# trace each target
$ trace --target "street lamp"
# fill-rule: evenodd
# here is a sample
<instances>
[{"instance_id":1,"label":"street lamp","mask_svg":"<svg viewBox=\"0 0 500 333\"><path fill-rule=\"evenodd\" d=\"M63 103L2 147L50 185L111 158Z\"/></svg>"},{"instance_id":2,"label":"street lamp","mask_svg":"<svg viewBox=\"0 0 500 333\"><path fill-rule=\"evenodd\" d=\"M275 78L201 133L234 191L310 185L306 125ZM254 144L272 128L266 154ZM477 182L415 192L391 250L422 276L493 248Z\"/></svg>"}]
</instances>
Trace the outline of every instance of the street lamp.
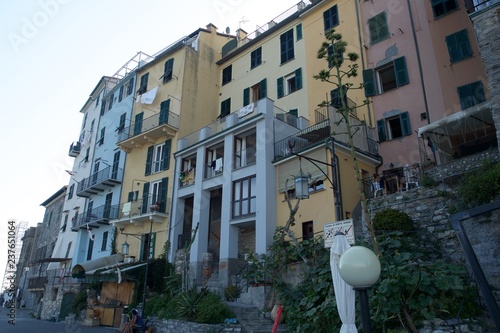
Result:
<instances>
[{"instance_id":1,"label":"street lamp","mask_svg":"<svg viewBox=\"0 0 500 333\"><path fill-rule=\"evenodd\" d=\"M344 252L339 259L339 271L340 275L345 282L353 287L353 289L358 291L360 298L360 302L363 327L363 333L372 333L370 318L367 291L380 277L381 269L380 261L373 251L367 248L360 246L353 246Z\"/></svg>"},{"instance_id":2,"label":"street lamp","mask_svg":"<svg viewBox=\"0 0 500 333\"><path fill-rule=\"evenodd\" d=\"M146 303L146 298L148 269L149 267L150 261L149 246L148 247L147 248L148 252L146 255L146 263L145 274L143 292L142 308L141 315L144 319L144 315ZM129 253L129 249L130 247L126 239L125 241L121 246L122 250L122 254L124 255L128 255ZM150 224L149 236L147 240L148 244L149 245L150 244L152 235L152 233L153 219ZM142 242L144 241L142 239L137 236L139 235L133 234L123 233L123 228L120 230L122 235L123 234L127 236L133 236L137 238Z\"/></svg>"}]
</instances>

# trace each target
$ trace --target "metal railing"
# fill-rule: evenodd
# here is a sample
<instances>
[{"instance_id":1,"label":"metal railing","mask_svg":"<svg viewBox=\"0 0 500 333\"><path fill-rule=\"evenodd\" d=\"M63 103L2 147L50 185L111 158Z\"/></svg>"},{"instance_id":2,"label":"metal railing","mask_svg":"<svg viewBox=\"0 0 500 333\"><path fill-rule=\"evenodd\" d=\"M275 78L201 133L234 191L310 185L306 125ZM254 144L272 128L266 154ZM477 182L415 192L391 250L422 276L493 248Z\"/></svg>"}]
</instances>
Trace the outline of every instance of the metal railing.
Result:
<instances>
[{"instance_id":1,"label":"metal railing","mask_svg":"<svg viewBox=\"0 0 500 333\"><path fill-rule=\"evenodd\" d=\"M169 111L165 117L162 113L158 113L150 117L143 119L141 123L132 122L131 126L125 128L118 133L118 137L117 142L120 142L141 134L163 125L168 125L176 129L180 128L179 127L179 115Z\"/></svg>"},{"instance_id":2,"label":"metal railing","mask_svg":"<svg viewBox=\"0 0 500 333\"><path fill-rule=\"evenodd\" d=\"M135 200L129 202L121 203L118 207L117 219L132 218L150 214L155 213L169 214L170 204L170 197L163 200L156 195L149 195L146 199L142 198Z\"/></svg>"},{"instance_id":3,"label":"metal railing","mask_svg":"<svg viewBox=\"0 0 500 333\"><path fill-rule=\"evenodd\" d=\"M465 6L467 10L468 14L474 13L474 12L482 10L500 1L500 0L485 0L478 3L472 0L465 0Z\"/></svg>"},{"instance_id":4,"label":"metal railing","mask_svg":"<svg viewBox=\"0 0 500 333\"><path fill-rule=\"evenodd\" d=\"M78 215L77 219L72 221L72 228L81 227L79 226L85 225L89 223L101 223L106 224L110 220L118 218L119 209L119 205L104 205L99 207L93 208L90 210L85 210L82 214Z\"/></svg>"},{"instance_id":5,"label":"metal railing","mask_svg":"<svg viewBox=\"0 0 500 333\"><path fill-rule=\"evenodd\" d=\"M301 150L315 143L320 142L330 137L330 124L329 119L320 123L311 126L305 129L300 131L295 134L276 142L274 145L274 159L285 157L291 155L289 143L293 146L293 151L296 152Z\"/></svg>"},{"instance_id":6,"label":"metal railing","mask_svg":"<svg viewBox=\"0 0 500 333\"><path fill-rule=\"evenodd\" d=\"M122 181L123 173L123 168L118 168L107 167L100 171L96 172L89 177L84 179L78 183L77 190L77 194L95 186L103 183L110 180L114 181L114 183L119 183Z\"/></svg>"}]
</instances>

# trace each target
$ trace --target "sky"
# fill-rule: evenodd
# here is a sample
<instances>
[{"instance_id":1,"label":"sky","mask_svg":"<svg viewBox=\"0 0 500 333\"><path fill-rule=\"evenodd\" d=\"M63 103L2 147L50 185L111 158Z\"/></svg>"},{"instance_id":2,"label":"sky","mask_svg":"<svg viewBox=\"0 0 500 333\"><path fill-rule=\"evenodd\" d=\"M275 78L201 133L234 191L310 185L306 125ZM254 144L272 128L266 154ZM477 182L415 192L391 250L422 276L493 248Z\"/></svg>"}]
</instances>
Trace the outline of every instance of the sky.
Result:
<instances>
[{"instance_id":1,"label":"sky","mask_svg":"<svg viewBox=\"0 0 500 333\"><path fill-rule=\"evenodd\" d=\"M2 118L0 136L0 182L6 186L0 193L0 277L3 281L7 255L8 220L27 221L31 227L43 221L44 211L42 203L69 182L69 175L64 171L72 169L73 159L67 155L71 143L77 140L83 116L79 112L102 76L111 76L139 51L152 55L184 36L212 22L222 34L228 26L232 35L240 27L249 33L298 3L300 0L202 0L181 1L153 0L88 0L84 1L68 0L4 0L0 5L0 62L4 78L0 85L4 103L1 112Z\"/></svg>"}]
</instances>

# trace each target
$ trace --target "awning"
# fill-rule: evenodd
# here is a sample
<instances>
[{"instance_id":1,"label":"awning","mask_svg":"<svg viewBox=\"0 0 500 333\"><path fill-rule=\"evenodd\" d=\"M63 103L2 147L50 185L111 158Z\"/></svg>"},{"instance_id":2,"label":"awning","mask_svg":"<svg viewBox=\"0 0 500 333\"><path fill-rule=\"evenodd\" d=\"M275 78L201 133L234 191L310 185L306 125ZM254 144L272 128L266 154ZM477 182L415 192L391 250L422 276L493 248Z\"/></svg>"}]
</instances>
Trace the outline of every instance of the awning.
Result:
<instances>
[{"instance_id":1,"label":"awning","mask_svg":"<svg viewBox=\"0 0 500 333\"><path fill-rule=\"evenodd\" d=\"M123 261L123 256L121 253L112 255L96 259L77 264L72 268L72 276L83 277L83 275L88 274L93 271L115 265L118 263Z\"/></svg>"},{"instance_id":2,"label":"awning","mask_svg":"<svg viewBox=\"0 0 500 333\"><path fill-rule=\"evenodd\" d=\"M426 134L443 135L448 135L451 133L461 132L468 129L471 130L487 127L494 126L491 109L490 107L479 107L472 110L461 111L422 127L418 129L418 136L420 137Z\"/></svg>"}]
</instances>

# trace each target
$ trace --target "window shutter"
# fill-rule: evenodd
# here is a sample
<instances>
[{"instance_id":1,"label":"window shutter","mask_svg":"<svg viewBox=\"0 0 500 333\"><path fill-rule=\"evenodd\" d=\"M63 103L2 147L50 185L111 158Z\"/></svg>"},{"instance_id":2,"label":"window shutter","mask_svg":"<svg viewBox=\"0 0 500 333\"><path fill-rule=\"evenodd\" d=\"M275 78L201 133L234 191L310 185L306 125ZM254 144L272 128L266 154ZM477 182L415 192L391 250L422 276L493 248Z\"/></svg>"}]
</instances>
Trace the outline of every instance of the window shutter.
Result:
<instances>
[{"instance_id":1,"label":"window shutter","mask_svg":"<svg viewBox=\"0 0 500 333\"><path fill-rule=\"evenodd\" d=\"M117 179L118 181L118 171L120 155L120 151L117 151L114 155L112 167L112 171L111 176L112 179Z\"/></svg>"},{"instance_id":2,"label":"window shutter","mask_svg":"<svg viewBox=\"0 0 500 333\"><path fill-rule=\"evenodd\" d=\"M462 59L465 58L472 56L472 52L469 41L468 34L467 30L465 29L456 33L457 41L460 48L462 54L461 55Z\"/></svg>"},{"instance_id":3,"label":"window shutter","mask_svg":"<svg viewBox=\"0 0 500 333\"><path fill-rule=\"evenodd\" d=\"M138 114L137 113L135 117L134 128L134 136L140 134L142 130L142 126L143 118L144 113L142 112Z\"/></svg>"},{"instance_id":4,"label":"window shutter","mask_svg":"<svg viewBox=\"0 0 500 333\"><path fill-rule=\"evenodd\" d=\"M297 41L302 39L303 38L302 25L303 24L298 24L296 27Z\"/></svg>"},{"instance_id":5,"label":"window shutter","mask_svg":"<svg viewBox=\"0 0 500 333\"><path fill-rule=\"evenodd\" d=\"M118 101L119 102L121 101L123 97L124 86L123 84L120 88L119 92Z\"/></svg>"},{"instance_id":6,"label":"window shutter","mask_svg":"<svg viewBox=\"0 0 500 333\"><path fill-rule=\"evenodd\" d=\"M169 113L170 107L170 99L168 99L166 100L161 102L160 106L159 125L166 124L168 124Z\"/></svg>"},{"instance_id":7,"label":"window shutter","mask_svg":"<svg viewBox=\"0 0 500 333\"><path fill-rule=\"evenodd\" d=\"M146 213L147 213L148 206L149 192L150 183L148 181L146 184L145 182L143 186L142 205L141 210L143 214Z\"/></svg>"},{"instance_id":8,"label":"window shutter","mask_svg":"<svg viewBox=\"0 0 500 333\"><path fill-rule=\"evenodd\" d=\"M243 92L243 106L245 106L249 104L250 104L250 88L245 88Z\"/></svg>"},{"instance_id":9,"label":"window shutter","mask_svg":"<svg viewBox=\"0 0 500 333\"><path fill-rule=\"evenodd\" d=\"M396 78L396 82L398 87L405 85L409 83L408 75L406 65L405 58L404 56L399 58L398 58L393 61L394 69Z\"/></svg>"},{"instance_id":10,"label":"window shutter","mask_svg":"<svg viewBox=\"0 0 500 333\"><path fill-rule=\"evenodd\" d=\"M376 95L375 84L374 70L372 69L365 69L367 70L363 70L363 76L364 86L365 96L374 96Z\"/></svg>"},{"instance_id":11,"label":"window shutter","mask_svg":"<svg viewBox=\"0 0 500 333\"><path fill-rule=\"evenodd\" d=\"M411 135L411 129L409 117L408 111L400 114L400 118L402 131L402 134L405 136Z\"/></svg>"},{"instance_id":12,"label":"window shutter","mask_svg":"<svg viewBox=\"0 0 500 333\"><path fill-rule=\"evenodd\" d=\"M301 68L298 68L295 72L295 78L296 88L297 90L302 89L302 72Z\"/></svg>"},{"instance_id":13,"label":"window shutter","mask_svg":"<svg viewBox=\"0 0 500 333\"><path fill-rule=\"evenodd\" d=\"M134 78L131 78L128 84L127 91L127 96L131 94L133 90L134 80Z\"/></svg>"},{"instance_id":14,"label":"window shutter","mask_svg":"<svg viewBox=\"0 0 500 333\"><path fill-rule=\"evenodd\" d=\"M169 59L165 64L163 77L163 81L164 83L170 81L172 78L173 67L174 59L172 58L173 59Z\"/></svg>"},{"instance_id":15,"label":"window shutter","mask_svg":"<svg viewBox=\"0 0 500 333\"><path fill-rule=\"evenodd\" d=\"M101 106L100 115L103 115L105 111L106 105L106 100L104 99L103 98Z\"/></svg>"},{"instance_id":16,"label":"window shutter","mask_svg":"<svg viewBox=\"0 0 500 333\"><path fill-rule=\"evenodd\" d=\"M120 117L118 129L119 132L123 131L125 127L126 115L126 113L123 113Z\"/></svg>"},{"instance_id":17,"label":"window shutter","mask_svg":"<svg viewBox=\"0 0 500 333\"><path fill-rule=\"evenodd\" d=\"M284 81L283 77L279 77L277 80L277 96L278 98L282 98L284 95Z\"/></svg>"},{"instance_id":18,"label":"window shutter","mask_svg":"<svg viewBox=\"0 0 500 333\"><path fill-rule=\"evenodd\" d=\"M160 191L159 196L160 194L160 201L159 199L160 204L159 211L163 213L166 213L167 203L167 197L168 181L168 177L164 177L166 178L162 178L160 187Z\"/></svg>"},{"instance_id":19,"label":"window shutter","mask_svg":"<svg viewBox=\"0 0 500 333\"><path fill-rule=\"evenodd\" d=\"M127 202L132 202L134 197L134 192L128 192L128 197Z\"/></svg>"},{"instance_id":20,"label":"window shutter","mask_svg":"<svg viewBox=\"0 0 500 333\"><path fill-rule=\"evenodd\" d=\"M450 58L450 62L456 62L459 58L458 50L458 46L455 34L444 37L447 45Z\"/></svg>"},{"instance_id":21,"label":"window shutter","mask_svg":"<svg viewBox=\"0 0 500 333\"><path fill-rule=\"evenodd\" d=\"M286 33L280 36L280 50L281 56L280 63L283 63L287 61L287 46Z\"/></svg>"},{"instance_id":22,"label":"window shutter","mask_svg":"<svg viewBox=\"0 0 500 333\"><path fill-rule=\"evenodd\" d=\"M153 155L154 146L149 146L151 147L148 147L146 163L145 172L145 176L147 176L151 174L152 161Z\"/></svg>"},{"instance_id":23,"label":"window shutter","mask_svg":"<svg viewBox=\"0 0 500 333\"><path fill-rule=\"evenodd\" d=\"M221 112L219 117L222 118L230 114L231 106L231 99L229 98L221 102Z\"/></svg>"},{"instance_id":24,"label":"window shutter","mask_svg":"<svg viewBox=\"0 0 500 333\"><path fill-rule=\"evenodd\" d=\"M377 128L379 140L379 142L383 142L386 141L385 121L384 119L383 119L377 121Z\"/></svg>"},{"instance_id":25,"label":"window shutter","mask_svg":"<svg viewBox=\"0 0 500 333\"><path fill-rule=\"evenodd\" d=\"M260 99L268 97L267 96L267 79L264 79L260 81Z\"/></svg>"},{"instance_id":26,"label":"window shutter","mask_svg":"<svg viewBox=\"0 0 500 333\"><path fill-rule=\"evenodd\" d=\"M171 140L166 140L165 143L163 151L162 162L161 170L167 170L169 169L169 165L171 152Z\"/></svg>"}]
</instances>

